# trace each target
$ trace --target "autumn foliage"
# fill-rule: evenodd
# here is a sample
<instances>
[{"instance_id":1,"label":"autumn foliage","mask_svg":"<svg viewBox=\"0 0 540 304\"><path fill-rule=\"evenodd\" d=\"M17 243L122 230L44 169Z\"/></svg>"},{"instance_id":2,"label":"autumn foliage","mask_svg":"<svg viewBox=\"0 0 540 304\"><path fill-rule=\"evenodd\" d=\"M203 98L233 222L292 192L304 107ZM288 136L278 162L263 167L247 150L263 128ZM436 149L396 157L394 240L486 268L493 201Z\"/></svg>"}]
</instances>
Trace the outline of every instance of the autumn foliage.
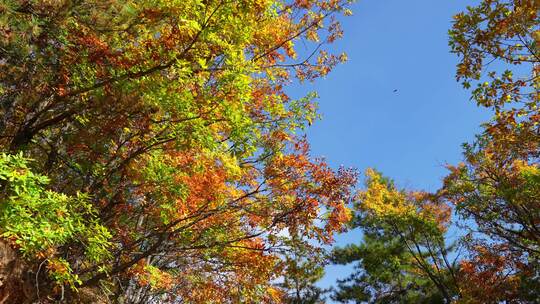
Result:
<instances>
[{"instance_id":1,"label":"autumn foliage","mask_svg":"<svg viewBox=\"0 0 540 304\"><path fill-rule=\"evenodd\" d=\"M455 16L449 34L450 51L457 55L456 78L471 95L473 102L493 113L473 142L464 145L464 162L450 166L440 189L432 193L400 188L394 181L373 169L366 170L364 187L354 193L358 172L348 168L333 169L324 159L313 156L303 130L318 118L315 92L295 100L287 94L289 85L323 77L348 57L328 47L343 35L338 18L350 15L350 0L0 0L0 303L323 303L324 290L317 286L327 262L356 265L351 275L337 282L329 294L334 301L364 303L537 303L540 298L540 19L540 0L482 0ZM356 243L326 251L337 233L359 227L363 238Z\"/></svg>"},{"instance_id":2,"label":"autumn foliage","mask_svg":"<svg viewBox=\"0 0 540 304\"><path fill-rule=\"evenodd\" d=\"M192 0L172 1L1 1L0 5L0 145L1 229L3 240L18 250L32 281L13 276L6 279L24 288L24 298L16 289L2 290L2 302L42 301L147 303L158 302L213 303L280 303L285 292L273 283L287 271L282 257L296 246L315 246L330 242L350 216L347 206L357 174L349 169L332 170L323 160L312 157L300 131L317 117L313 94L295 101L285 93L286 86L295 81L311 80L325 75L346 56L331 54L325 47L343 34L334 16L349 13L346 1L280 1L258 0L236 1ZM309 53L296 51L295 43L309 45Z\"/></svg>"}]
</instances>

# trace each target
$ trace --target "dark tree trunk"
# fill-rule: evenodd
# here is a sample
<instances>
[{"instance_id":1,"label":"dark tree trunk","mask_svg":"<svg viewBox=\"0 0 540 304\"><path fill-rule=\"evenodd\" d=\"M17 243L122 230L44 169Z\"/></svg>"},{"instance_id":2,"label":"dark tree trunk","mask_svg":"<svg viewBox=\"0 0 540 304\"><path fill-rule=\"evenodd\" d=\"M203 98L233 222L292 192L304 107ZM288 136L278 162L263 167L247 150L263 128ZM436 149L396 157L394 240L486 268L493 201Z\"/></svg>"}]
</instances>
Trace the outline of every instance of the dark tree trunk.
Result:
<instances>
[{"instance_id":1,"label":"dark tree trunk","mask_svg":"<svg viewBox=\"0 0 540 304\"><path fill-rule=\"evenodd\" d=\"M19 254L5 241L0 239L0 304L23 304L30 303L34 297L33 290L33 285L28 271L28 267L24 262Z\"/></svg>"}]
</instances>

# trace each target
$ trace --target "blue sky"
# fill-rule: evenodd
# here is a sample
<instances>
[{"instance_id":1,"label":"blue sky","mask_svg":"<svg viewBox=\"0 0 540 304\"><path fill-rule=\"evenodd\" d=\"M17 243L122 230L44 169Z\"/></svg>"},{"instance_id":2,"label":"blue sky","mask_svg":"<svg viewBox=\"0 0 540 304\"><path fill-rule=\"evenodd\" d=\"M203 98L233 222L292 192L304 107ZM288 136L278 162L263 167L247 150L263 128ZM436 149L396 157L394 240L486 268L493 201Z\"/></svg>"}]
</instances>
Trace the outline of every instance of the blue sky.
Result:
<instances>
[{"instance_id":1,"label":"blue sky","mask_svg":"<svg viewBox=\"0 0 540 304\"><path fill-rule=\"evenodd\" d=\"M451 25L452 16L477 1L451 0L442 1L428 0L401 1L397 0L364 0L353 5L354 16L342 19L346 36L331 48L339 52L344 51L348 54L349 62L339 66L325 79L293 89L290 94L294 97L300 97L313 90L319 93L320 112L324 119L315 123L307 132L312 147L313 155L326 157L333 166L357 167L362 172L368 167L374 167L393 178L400 186L417 189L436 190L446 172L443 164L460 162L461 158L461 144L472 140L481 122L489 118L490 114L476 107L475 103L469 100L469 94L455 81L454 74L457 57L449 52L447 32ZM326 287L334 283L336 278L346 276L352 267L334 267L327 267L327 275L319 285ZM338 237L338 245L361 241L361 233L356 230Z\"/></svg>"}]
</instances>

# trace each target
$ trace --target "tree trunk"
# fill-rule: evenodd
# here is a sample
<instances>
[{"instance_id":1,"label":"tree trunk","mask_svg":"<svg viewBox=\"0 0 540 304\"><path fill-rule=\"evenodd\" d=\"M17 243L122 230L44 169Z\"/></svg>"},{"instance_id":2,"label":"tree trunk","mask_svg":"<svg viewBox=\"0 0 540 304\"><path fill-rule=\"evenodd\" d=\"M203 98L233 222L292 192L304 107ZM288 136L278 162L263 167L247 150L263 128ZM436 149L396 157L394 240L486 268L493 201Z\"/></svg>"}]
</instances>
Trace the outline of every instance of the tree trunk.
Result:
<instances>
[{"instance_id":1,"label":"tree trunk","mask_svg":"<svg viewBox=\"0 0 540 304\"><path fill-rule=\"evenodd\" d=\"M4 240L0 239L0 304L23 304L30 303L34 295L33 285L28 271L28 267L25 263L20 255Z\"/></svg>"}]
</instances>

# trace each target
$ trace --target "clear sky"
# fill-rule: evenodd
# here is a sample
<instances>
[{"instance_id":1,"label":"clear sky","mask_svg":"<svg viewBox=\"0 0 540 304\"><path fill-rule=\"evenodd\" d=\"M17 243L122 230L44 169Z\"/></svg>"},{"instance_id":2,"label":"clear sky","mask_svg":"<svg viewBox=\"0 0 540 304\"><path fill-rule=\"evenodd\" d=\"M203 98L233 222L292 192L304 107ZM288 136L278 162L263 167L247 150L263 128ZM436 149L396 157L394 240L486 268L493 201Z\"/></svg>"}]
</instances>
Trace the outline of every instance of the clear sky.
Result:
<instances>
[{"instance_id":1,"label":"clear sky","mask_svg":"<svg viewBox=\"0 0 540 304\"><path fill-rule=\"evenodd\" d=\"M469 100L469 95L454 78L457 57L449 52L447 32L451 25L452 16L477 1L453 0L365 0L356 3L353 7L354 16L342 19L346 36L331 49L347 52L349 62L339 66L325 79L291 90L292 97L299 97L312 90L319 92L320 112L324 118L312 126L307 133L312 146L313 155L325 157L335 167L341 165L358 168L362 172L368 167L374 167L391 177L401 186L415 189L436 190L446 172L444 163L458 163L461 159L461 144L472 140L481 122L489 119L489 114L476 107L475 103ZM346 276L352 267L327 267L327 275L319 285L326 287L334 283L336 278ZM356 230L338 237L338 246L360 241L361 233Z\"/></svg>"}]
</instances>

